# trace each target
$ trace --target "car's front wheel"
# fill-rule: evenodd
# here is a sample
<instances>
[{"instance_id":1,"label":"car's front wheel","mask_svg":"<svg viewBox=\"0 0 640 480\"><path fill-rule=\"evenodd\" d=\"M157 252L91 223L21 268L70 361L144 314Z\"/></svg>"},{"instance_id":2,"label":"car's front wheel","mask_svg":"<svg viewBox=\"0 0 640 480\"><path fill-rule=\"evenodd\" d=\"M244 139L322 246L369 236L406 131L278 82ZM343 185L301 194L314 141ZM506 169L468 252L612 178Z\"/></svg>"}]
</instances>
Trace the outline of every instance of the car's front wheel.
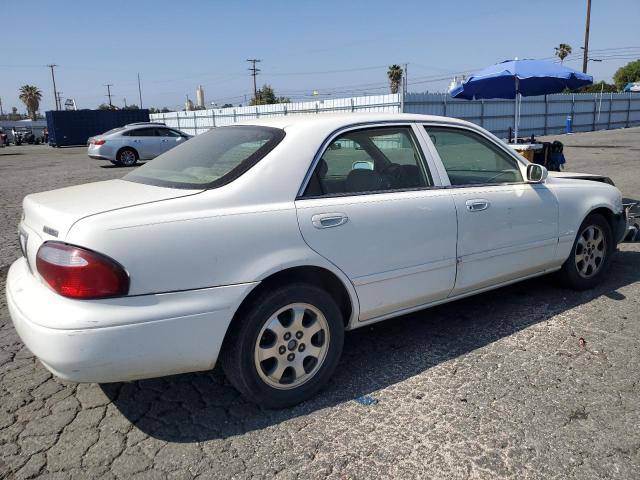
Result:
<instances>
[{"instance_id":1,"label":"car's front wheel","mask_svg":"<svg viewBox=\"0 0 640 480\"><path fill-rule=\"evenodd\" d=\"M227 378L245 397L267 408L281 408L293 405L310 398L326 384L336 367L342 351L344 332L342 313L333 299L326 291L313 285L297 284L284 286L274 290L265 290L239 312L239 317L232 327L221 353L221 363Z\"/></svg>"},{"instance_id":2,"label":"car's front wheel","mask_svg":"<svg viewBox=\"0 0 640 480\"><path fill-rule=\"evenodd\" d=\"M578 290L584 290L594 287L603 280L615 249L615 245L610 227L604 216L597 214L589 214L580 226L569 257L564 263L560 272L560 278L565 285Z\"/></svg>"}]
</instances>

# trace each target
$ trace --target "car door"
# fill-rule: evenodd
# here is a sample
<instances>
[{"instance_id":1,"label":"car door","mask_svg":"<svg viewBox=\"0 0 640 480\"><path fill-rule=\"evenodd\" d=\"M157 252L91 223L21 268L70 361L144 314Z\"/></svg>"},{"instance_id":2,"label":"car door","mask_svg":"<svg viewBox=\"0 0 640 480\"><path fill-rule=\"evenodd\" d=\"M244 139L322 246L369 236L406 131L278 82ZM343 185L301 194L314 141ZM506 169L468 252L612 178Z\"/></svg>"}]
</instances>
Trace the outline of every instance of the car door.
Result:
<instances>
[{"instance_id":1,"label":"car door","mask_svg":"<svg viewBox=\"0 0 640 480\"><path fill-rule=\"evenodd\" d=\"M446 298L454 285L456 269L455 260L456 224L454 203L448 190L441 187L441 183L420 146L421 140L412 125L382 125L347 129L330 137L319 154L303 194L295 201L301 233L309 246L338 267L351 279L359 298L361 322Z\"/></svg>"},{"instance_id":2,"label":"car door","mask_svg":"<svg viewBox=\"0 0 640 480\"><path fill-rule=\"evenodd\" d=\"M147 127L143 128L139 128L126 133L126 136L130 138L131 147L135 148L138 153L140 160L149 160L154 158L161 153L161 139L158 135L155 127Z\"/></svg>"},{"instance_id":3,"label":"car door","mask_svg":"<svg viewBox=\"0 0 640 480\"><path fill-rule=\"evenodd\" d=\"M555 195L543 184L526 183L523 178L523 164L490 137L469 128L431 125L425 125L426 138L433 154L437 159L441 175L449 183L457 211L458 227L457 253L458 259L458 271L453 296L545 271L553 263L558 240L558 203Z\"/></svg>"},{"instance_id":4,"label":"car door","mask_svg":"<svg viewBox=\"0 0 640 480\"><path fill-rule=\"evenodd\" d=\"M159 148L159 154L161 154L185 142L186 138L177 131L172 129L160 127L156 129L157 135L160 139Z\"/></svg>"}]
</instances>

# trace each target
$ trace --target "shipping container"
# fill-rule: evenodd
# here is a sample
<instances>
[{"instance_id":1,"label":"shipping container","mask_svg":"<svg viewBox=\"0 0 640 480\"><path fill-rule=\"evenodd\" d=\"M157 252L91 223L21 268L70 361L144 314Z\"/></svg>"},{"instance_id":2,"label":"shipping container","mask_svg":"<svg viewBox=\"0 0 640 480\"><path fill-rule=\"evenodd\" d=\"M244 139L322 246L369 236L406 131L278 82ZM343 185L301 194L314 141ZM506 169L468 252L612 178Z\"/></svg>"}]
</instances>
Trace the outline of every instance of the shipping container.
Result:
<instances>
[{"instance_id":1,"label":"shipping container","mask_svg":"<svg viewBox=\"0 0 640 480\"><path fill-rule=\"evenodd\" d=\"M145 109L135 110L88 110L66 111L47 111L46 116L49 135L49 145L57 147L79 145L86 145L89 138L103 133L114 128L120 127L130 123L149 121L149 110Z\"/></svg>"}]
</instances>

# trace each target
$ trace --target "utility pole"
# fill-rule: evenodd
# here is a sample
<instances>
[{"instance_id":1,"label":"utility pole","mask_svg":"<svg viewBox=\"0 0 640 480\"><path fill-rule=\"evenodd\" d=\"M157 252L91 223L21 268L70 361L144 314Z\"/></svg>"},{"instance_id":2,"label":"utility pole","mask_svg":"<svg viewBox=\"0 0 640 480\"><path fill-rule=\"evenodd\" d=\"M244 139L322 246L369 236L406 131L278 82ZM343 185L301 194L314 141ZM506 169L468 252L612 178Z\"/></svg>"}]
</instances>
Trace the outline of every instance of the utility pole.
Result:
<instances>
[{"instance_id":1,"label":"utility pole","mask_svg":"<svg viewBox=\"0 0 640 480\"><path fill-rule=\"evenodd\" d=\"M47 65L51 70L52 79L53 83L53 89L55 105L55 109L58 110L60 109L56 87L54 71L54 67L55 67L59 66L55 64L51 64Z\"/></svg>"},{"instance_id":2,"label":"utility pole","mask_svg":"<svg viewBox=\"0 0 640 480\"><path fill-rule=\"evenodd\" d=\"M109 101L109 105L112 109L113 107L111 98L112 96L110 91L110 87L114 85L112 84L105 84L104 86L108 87L107 88L108 93L107 94Z\"/></svg>"},{"instance_id":3,"label":"utility pole","mask_svg":"<svg viewBox=\"0 0 640 480\"><path fill-rule=\"evenodd\" d=\"M141 87L140 78L140 74L138 72L137 76L138 82L139 98L140 108L141 110L143 108L142 101Z\"/></svg>"},{"instance_id":4,"label":"utility pole","mask_svg":"<svg viewBox=\"0 0 640 480\"><path fill-rule=\"evenodd\" d=\"M588 57L589 32L590 26L590 20L591 0L587 0L587 13L586 17L585 36L584 46L583 59L583 67L582 69L583 73L587 73Z\"/></svg>"},{"instance_id":5,"label":"utility pole","mask_svg":"<svg viewBox=\"0 0 640 480\"><path fill-rule=\"evenodd\" d=\"M2 100L0 96L0 116L4 116L3 108L2 105Z\"/></svg>"},{"instance_id":6,"label":"utility pole","mask_svg":"<svg viewBox=\"0 0 640 480\"><path fill-rule=\"evenodd\" d=\"M124 107L125 109L127 108L127 104L126 97L123 98L124 103Z\"/></svg>"},{"instance_id":7,"label":"utility pole","mask_svg":"<svg viewBox=\"0 0 640 480\"><path fill-rule=\"evenodd\" d=\"M248 69L253 77L254 97L256 101L256 103L260 103L258 102L257 93L257 88L256 77L260 71L260 69L256 67L256 63L261 62L261 60L259 59L247 59L246 61L252 63L252 67Z\"/></svg>"},{"instance_id":8,"label":"utility pole","mask_svg":"<svg viewBox=\"0 0 640 480\"><path fill-rule=\"evenodd\" d=\"M59 107L59 109L62 109L62 102L61 97L63 92L58 91L57 93L56 91L56 96L57 104Z\"/></svg>"},{"instance_id":9,"label":"utility pole","mask_svg":"<svg viewBox=\"0 0 640 480\"><path fill-rule=\"evenodd\" d=\"M408 87L408 63L405 63L404 66L404 71L403 80L404 78L403 85L403 93L406 95Z\"/></svg>"}]
</instances>

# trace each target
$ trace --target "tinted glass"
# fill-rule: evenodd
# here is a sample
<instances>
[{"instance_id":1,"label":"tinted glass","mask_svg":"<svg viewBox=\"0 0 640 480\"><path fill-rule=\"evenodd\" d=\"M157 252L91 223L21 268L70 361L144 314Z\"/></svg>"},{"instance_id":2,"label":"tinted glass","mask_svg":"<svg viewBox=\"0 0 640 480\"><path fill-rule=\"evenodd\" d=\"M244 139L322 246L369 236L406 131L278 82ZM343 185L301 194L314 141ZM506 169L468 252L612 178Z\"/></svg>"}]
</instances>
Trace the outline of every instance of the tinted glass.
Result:
<instances>
[{"instance_id":1,"label":"tinted glass","mask_svg":"<svg viewBox=\"0 0 640 480\"><path fill-rule=\"evenodd\" d=\"M426 130L434 145L446 170L452 185L488 184L522 182L522 176L517 161L501 150L490 141L475 133L460 129L434 127L426 126Z\"/></svg>"},{"instance_id":2,"label":"tinted glass","mask_svg":"<svg viewBox=\"0 0 640 480\"><path fill-rule=\"evenodd\" d=\"M309 196L360 193L378 191L387 191L426 187L432 185L416 140L410 127L394 127L392 128L380 128L351 131L339 136L327 147L320 160L305 193Z\"/></svg>"},{"instance_id":3,"label":"tinted glass","mask_svg":"<svg viewBox=\"0 0 640 480\"><path fill-rule=\"evenodd\" d=\"M131 181L178 188L212 188L228 183L242 174L266 155L284 138L285 133L282 129L254 126L230 126L217 128L193 138L172 149L126 175L123 179Z\"/></svg>"},{"instance_id":4,"label":"tinted glass","mask_svg":"<svg viewBox=\"0 0 640 480\"><path fill-rule=\"evenodd\" d=\"M167 137L178 137L181 135L180 134L173 130L166 128L158 128L157 131L158 136Z\"/></svg>"},{"instance_id":5,"label":"tinted glass","mask_svg":"<svg viewBox=\"0 0 640 480\"><path fill-rule=\"evenodd\" d=\"M141 129L137 129L128 131L123 133L124 136L141 137L157 136L156 133L156 129L154 128L145 128Z\"/></svg>"}]
</instances>

